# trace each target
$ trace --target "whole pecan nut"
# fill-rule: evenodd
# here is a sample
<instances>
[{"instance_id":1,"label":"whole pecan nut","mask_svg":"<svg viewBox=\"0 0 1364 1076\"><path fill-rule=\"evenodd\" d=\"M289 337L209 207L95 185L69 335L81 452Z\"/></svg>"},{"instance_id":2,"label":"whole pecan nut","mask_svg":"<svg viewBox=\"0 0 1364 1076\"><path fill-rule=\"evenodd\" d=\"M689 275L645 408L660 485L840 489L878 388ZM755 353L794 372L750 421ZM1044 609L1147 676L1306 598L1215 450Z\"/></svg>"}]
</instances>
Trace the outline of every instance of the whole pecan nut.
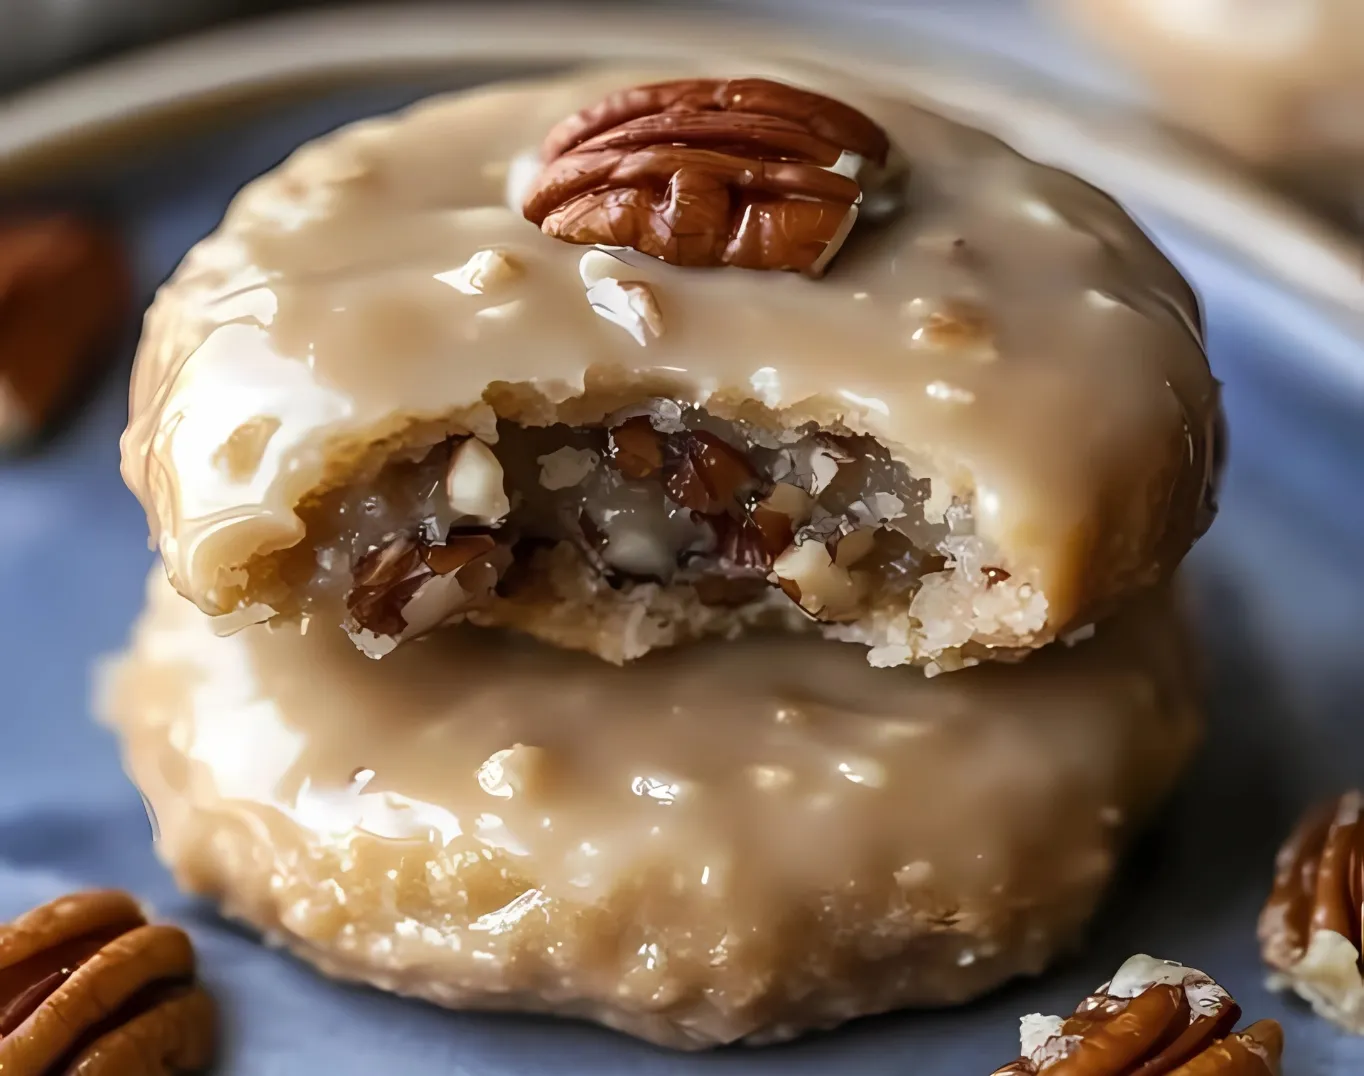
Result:
<instances>
[{"instance_id":1,"label":"whole pecan nut","mask_svg":"<svg viewBox=\"0 0 1364 1076\"><path fill-rule=\"evenodd\" d=\"M827 97L763 78L727 80L692 79L642 86L619 92L556 125L541 148L545 165L524 200L523 213L547 234L574 243L629 247L675 265L790 270L819 275L842 243L856 218L863 187L849 172L886 166L890 145L884 131L859 111Z\"/></svg>"},{"instance_id":2,"label":"whole pecan nut","mask_svg":"<svg viewBox=\"0 0 1364 1076\"><path fill-rule=\"evenodd\" d=\"M67 402L77 395L97 361L105 354L130 305L130 282L123 252L117 241L100 227L67 213L43 217L14 219L0 223L0 447L21 443L44 431Z\"/></svg>"},{"instance_id":3,"label":"whole pecan nut","mask_svg":"<svg viewBox=\"0 0 1364 1076\"><path fill-rule=\"evenodd\" d=\"M1351 791L1312 810L1305 817L1278 854L1273 890L1260 916L1259 935L1264 960L1277 971L1271 985L1296 990L1321 1015L1356 1033L1364 1034L1364 960L1361 955L1364 926L1364 792Z\"/></svg>"},{"instance_id":4,"label":"whole pecan nut","mask_svg":"<svg viewBox=\"0 0 1364 1076\"><path fill-rule=\"evenodd\" d=\"M216 1017L212 1000L194 981L195 964L192 946L184 932L168 925L149 925L135 901L124 892L95 891L69 895L26 913L0 931L0 1072L10 1076L68 1073L80 1076L157 1076L198 1071L211 1062L216 1038Z\"/></svg>"},{"instance_id":5,"label":"whole pecan nut","mask_svg":"<svg viewBox=\"0 0 1364 1076\"><path fill-rule=\"evenodd\" d=\"M1260 1021L1239 1032L1233 1031L1241 1010L1226 992L1202 972L1138 954L1127 961L1110 982L1085 999L1070 1018L1031 1016L1022 1020L1022 1057L995 1071L994 1076L1278 1076L1283 1046L1282 1030L1273 1020Z\"/></svg>"}]
</instances>

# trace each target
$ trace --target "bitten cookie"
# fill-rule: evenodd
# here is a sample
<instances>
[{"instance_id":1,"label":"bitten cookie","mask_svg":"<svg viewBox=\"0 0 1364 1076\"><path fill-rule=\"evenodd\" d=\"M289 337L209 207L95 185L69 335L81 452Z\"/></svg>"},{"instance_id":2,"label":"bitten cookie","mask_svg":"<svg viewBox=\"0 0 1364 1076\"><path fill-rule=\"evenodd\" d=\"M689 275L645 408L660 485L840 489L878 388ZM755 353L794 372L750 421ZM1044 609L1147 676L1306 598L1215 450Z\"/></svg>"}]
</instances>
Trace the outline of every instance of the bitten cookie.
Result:
<instances>
[{"instance_id":1,"label":"bitten cookie","mask_svg":"<svg viewBox=\"0 0 1364 1076\"><path fill-rule=\"evenodd\" d=\"M177 590L230 624L305 617L319 630L339 625L372 657L452 620L509 627L619 663L671 644L759 625L808 628L867 647L871 664L953 670L989 657L1015 657L1089 625L1169 575L1212 517L1218 407L1191 290L1118 205L1081 181L1023 159L987 135L828 77L809 87L752 78L660 78L615 70L484 89L352 126L307 147L238 195L217 232L192 250L150 309L135 371L122 462Z\"/></svg>"}]
</instances>

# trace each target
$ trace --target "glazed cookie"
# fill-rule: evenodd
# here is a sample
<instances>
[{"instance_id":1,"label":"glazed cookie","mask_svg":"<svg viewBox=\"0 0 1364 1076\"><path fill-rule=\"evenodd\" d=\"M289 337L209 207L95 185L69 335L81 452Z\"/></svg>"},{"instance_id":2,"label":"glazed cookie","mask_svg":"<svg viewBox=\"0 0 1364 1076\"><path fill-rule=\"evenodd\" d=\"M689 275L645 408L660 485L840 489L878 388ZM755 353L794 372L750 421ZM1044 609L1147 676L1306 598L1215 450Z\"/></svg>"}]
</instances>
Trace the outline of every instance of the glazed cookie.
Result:
<instances>
[{"instance_id":1,"label":"glazed cookie","mask_svg":"<svg viewBox=\"0 0 1364 1076\"><path fill-rule=\"evenodd\" d=\"M102 706L159 826L159 852L184 890L205 895L327 972L453 1007L532 1010L588 1018L666 1045L693 1048L738 1040L769 1041L894 1007L959 1004L1016 975L1036 973L1076 941L1107 884L1124 841L1166 794L1197 739L1200 725L1181 634L1163 595L1143 599L1076 647L1054 646L1020 665L990 664L930 681L911 669L869 670L859 648L803 636L753 636L659 652L619 669L511 634L462 626L437 633L379 663L359 660L340 633L280 631L261 624L224 638L157 577L131 650L108 671Z\"/></svg>"},{"instance_id":2,"label":"glazed cookie","mask_svg":"<svg viewBox=\"0 0 1364 1076\"><path fill-rule=\"evenodd\" d=\"M762 79L651 81L635 72L601 71L435 99L397 116L357 124L307 147L238 195L219 230L192 250L150 309L134 375L122 463L177 590L230 625L301 617L344 629L372 657L452 620L513 628L620 663L662 646L761 624L806 627L869 647L871 664L954 669L987 657L1014 657L1091 624L1129 596L1166 579L1211 518L1218 397L1202 348L1195 300L1182 278L1115 203L1076 179L1026 161L982 133L826 78L817 93Z\"/></svg>"},{"instance_id":3,"label":"glazed cookie","mask_svg":"<svg viewBox=\"0 0 1364 1076\"><path fill-rule=\"evenodd\" d=\"M1249 160L1274 169L1305 190L1364 212L1364 5L1351 0L1055 0L1098 41L1149 81L1175 122L1195 129Z\"/></svg>"}]
</instances>

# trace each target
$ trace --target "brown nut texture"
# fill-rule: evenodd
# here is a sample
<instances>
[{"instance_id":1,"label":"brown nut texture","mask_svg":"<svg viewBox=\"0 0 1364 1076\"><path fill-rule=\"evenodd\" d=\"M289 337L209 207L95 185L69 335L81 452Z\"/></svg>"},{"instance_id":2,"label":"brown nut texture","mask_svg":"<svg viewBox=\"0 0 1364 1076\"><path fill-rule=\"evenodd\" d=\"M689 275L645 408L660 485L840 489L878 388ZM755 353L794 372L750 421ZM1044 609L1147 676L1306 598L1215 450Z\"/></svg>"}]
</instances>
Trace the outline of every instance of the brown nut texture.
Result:
<instances>
[{"instance_id":1,"label":"brown nut texture","mask_svg":"<svg viewBox=\"0 0 1364 1076\"><path fill-rule=\"evenodd\" d=\"M1258 933L1264 960L1277 972L1271 983L1279 989L1291 988L1310 1002L1318 1013L1356 1033L1364 1034L1364 959L1361 955L1364 926L1364 793L1356 789L1311 809L1278 853L1273 890L1261 914Z\"/></svg>"},{"instance_id":2,"label":"brown nut texture","mask_svg":"<svg viewBox=\"0 0 1364 1076\"><path fill-rule=\"evenodd\" d=\"M0 448L22 443L43 432L85 382L114 337L130 305L130 280L122 249L116 239L103 229L68 213L0 222Z\"/></svg>"},{"instance_id":3,"label":"brown nut texture","mask_svg":"<svg viewBox=\"0 0 1364 1076\"><path fill-rule=\"evenodd\" d=\"M681 266L728 266L821 273L850 230L863 192L858 180L833 169L842 159L882 168L887 161L890 146L884 131L859 111L827 97L770 80L750 78L729 80L691 79L641 86L619 92L559 123L541 147L544 167L524 200L523 213L547 234L572 243L627 247Z\"/></svg>"},{"instance_id":4,"label":"brown nut texture","mask_svg":"<svg viewBox=\"0 0 1364 1076\"><path fill-rule=\"evenodd\" d=\"M470 591L457 591L440 611L442 618L457 615L478 602L504 574L512 561L510 547L498 543L486 530L448 533L444 542L433 543L417 535L402 533L389 534L383 542L358 559L353 569L354 585L345 600L355 629L397 638L414 626L412 603L429 584L443 578L470 584Z\"/></svg>"},{"instance_id":5,"label":"brown nut texture","mask_svg":"<svg viewBox=\"0 0 1364 1076\"><path fill-rule=\"evenodd\" d=\"M1229 995L1204 973L1139 954L1128 960L1110 982L1085 999L1068 1019L1032 1016L1023 1020L1023 1056L996 1071L992 1076L1278 1076L1283 1047L1282 1029L1272 1020L1259 1021L1239 1032L1233 1031L1242 1011Z\"/></svg>"},{"instance_id":6,"label":"brown nut texture","mask_svg":"<svg viewBox=\"0 0 1364 1076\"><path fill-rule=\"evenodd\" d=\"M118 891L92 891L65 896L22 915L0 931L0 1071L7 1076L162 1076L200 1071L213 1059L217 1017L211 997L194 982L194 953L186 933L172 926L148 924L133 897Z\"/></svg>"}]
</instances>

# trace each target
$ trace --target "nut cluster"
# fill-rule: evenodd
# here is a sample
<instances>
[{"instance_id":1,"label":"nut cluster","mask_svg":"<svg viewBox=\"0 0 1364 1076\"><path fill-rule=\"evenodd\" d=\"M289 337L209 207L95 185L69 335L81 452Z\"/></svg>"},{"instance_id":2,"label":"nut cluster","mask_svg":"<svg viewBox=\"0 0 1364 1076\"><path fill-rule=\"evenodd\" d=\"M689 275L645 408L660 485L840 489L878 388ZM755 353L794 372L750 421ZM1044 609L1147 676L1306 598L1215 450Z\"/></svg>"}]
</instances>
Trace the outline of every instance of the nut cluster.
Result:
<instances>
[{"instance_id":1,"label":"nut cluster","mask_svg":"<svg viewBox=\"0 0 1364 1076\"><path fill-rule=\"evenodd\" d=\"M1282 1031L1275 1021L1260 1021L1239 1032L1233 1031L1241 1010L1226 992L1203 973L1172 963L1137 955L1126 962L1110 982L1085 999L1070 1018L1026 1017L1023 1022L1021 1058L997 1070L993 1076L1277 1076L1283 1047Z\"/></svg>"},{"instance_id":2,"label":"nut cluster","mask_svg":"<svg viewBox=\"0 0 1364 1076\"><path fill-rule=\"evenodd\" d=\"M824 96L766 79L691 79L641 86L621 91L559 123L542 146L543 168L523 202L524 215L549 235L573 243L626 247L680 266L730 266L821 274L856 220L864 179L886 167L890 145L884 132L860 111Z\"/></svg>"},{"instance_id":3,"label":"nut cluster","mask_svg":"<svg viewBox=\"0 0 1364 1076\"><path fill-rule=\"evenodd\" d=\"M763 593L775 558L793 541L792 519L768 505L772 488L745 455L719 437L704 430L659 431L645 414L629 418L609 431L609 457L621 474L630 479L659 481L667 498L708 521L716 535L716 573L697 581L698 597L708 605L734 605L746 603Z\"/></svg>"},{"instance_id":4,"label":"nut cluster","mask_svg":"<svg viewBox=\"0 0 1364 1076\"><path fill-rule=\"evenodd\" d=\"M149 925L133 898L118 891L93 891L64 897L26 913L0 931L0 1072L12 1076L76 1073L85 1076L159 1076L197 1071L210 1064L214 1050L216 1019L212 999L194 982L194 953L185 932L167 925Z\"/></svg>"},{"instance_id":5,"label":"nut cluster","mask_svg":"<svg viewBox=\"0 0 1364 1076\"><path fill-rule=\"evenodd\" d=\"M1264 960L1276 970L1275 986L1296 990L1321 1014L1350 1030L1364 1034L1364 961L1361 957L1361 934L1364 930L1364 792L1351 791L1310 811L1278 854L1273 890L1260 916L1259 934Z\"/></svg>"},{"instance_id":6,"label":"nut cluster","mask_svg":"<svg viewBox=\"0 0 1364 1076\"><path fill-rule=\"evenodd\" d=\"M781 438L718 418L664 396L634 403L573 434L573 442L544 453L547 439L504 430L495 450L474 436L443 441L388 489L387 504L405 524L352 545L346 627L359 648L379 658L401 642L458 619L482 621L496 598L537 600L537 553L547 547L572 547L588 568L612 587L642 584L685 586L705 606L734 607L768 599L778 589L809 617L822 623L845 623L864 615L879 580L942 571L946 557L917 547L913 531L924 490L870 437L808 427ZM987 588L1010 580L1008 569L986 564L978 568ZM635 505L624 511L610 503L622 488ZM524 467L527 455L539 465L538 473Z\"/></svg>"},{"instance_id":7,"label":"nut cluster","mask_svg":"<svg viewBox=\"0 0 1364 1076\"><path fill-rule=\"evenodd\" d=\"M65 214L0 222L0 448L22 443L44 432L71 398L77 394L121 324L130 302L130 279L121 248L109 233L88 222Z\"/></svg>"},{"instance_id":8,"label":"nut cluster","mask_svg":"<svg viewBox=\"0 0 1364 1076\"><path fill-rule=\"evenodd\" d=\"M626 478L659 480L668 499L706 521L715 533L716 545L712 573L693 583L702 603L714 605L739 605L759 597L767 585L777 586L810 617L833 622L857 611L862 587L847 569L871 551L874 543L874 527L849 531L848 519L825 512L817 521L815 499L854 457L834 436L816 438L807 458L786 457L792 470L764 477L744 454L719 437L704 430L661 431L645 416L635 416L610 430L609 458Z\"/></svg>"}]
</instances>

